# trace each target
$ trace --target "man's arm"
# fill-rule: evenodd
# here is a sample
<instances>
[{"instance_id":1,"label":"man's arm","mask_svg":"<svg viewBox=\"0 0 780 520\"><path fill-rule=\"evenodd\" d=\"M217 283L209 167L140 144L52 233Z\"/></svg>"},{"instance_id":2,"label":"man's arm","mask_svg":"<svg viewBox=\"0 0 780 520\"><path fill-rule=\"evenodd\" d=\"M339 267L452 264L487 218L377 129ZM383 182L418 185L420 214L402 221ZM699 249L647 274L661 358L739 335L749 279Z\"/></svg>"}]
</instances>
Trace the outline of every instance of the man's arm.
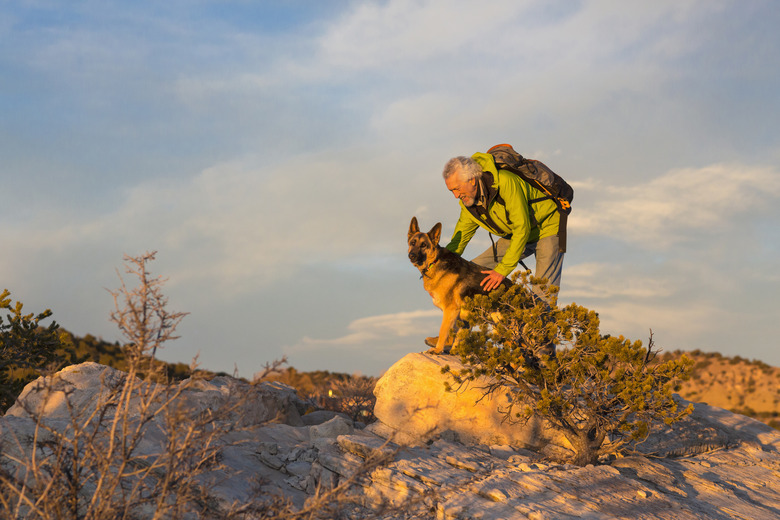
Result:
<instances>
[{"instance_id":1,"label":"man's arm","mask_svg":"<svg viewBox=\"0 0 780 520\"><path fill-rule=\"evenodd\" d=\"M469 212L461 205L461 212L450 242L444 247L447 249L459 255L461 255L469 242L476 232L479 226L473 220Z\"/></svg>"}]
</instances>

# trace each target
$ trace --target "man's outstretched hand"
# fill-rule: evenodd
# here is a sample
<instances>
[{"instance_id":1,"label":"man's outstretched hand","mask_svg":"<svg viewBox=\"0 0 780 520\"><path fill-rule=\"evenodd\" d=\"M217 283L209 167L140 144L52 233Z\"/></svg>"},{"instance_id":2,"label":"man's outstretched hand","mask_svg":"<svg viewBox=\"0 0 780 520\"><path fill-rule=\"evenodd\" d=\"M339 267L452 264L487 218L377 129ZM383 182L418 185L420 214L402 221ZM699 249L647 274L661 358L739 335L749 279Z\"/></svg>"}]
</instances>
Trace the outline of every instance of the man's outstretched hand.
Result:
<instances>
[{"instance_id":1,"label":"man's outstretched hand","mask_svg":"<svg viewBox=\"0 0 780 520\"><path fill-rule=\"evenodd\" d=\"M505 276L500 274L494 270L488 270L480 272L487 275L481 282L480 284L483 289L487 291L491 291L500 285L505 278Z\"/></svg>"}]
</instances>

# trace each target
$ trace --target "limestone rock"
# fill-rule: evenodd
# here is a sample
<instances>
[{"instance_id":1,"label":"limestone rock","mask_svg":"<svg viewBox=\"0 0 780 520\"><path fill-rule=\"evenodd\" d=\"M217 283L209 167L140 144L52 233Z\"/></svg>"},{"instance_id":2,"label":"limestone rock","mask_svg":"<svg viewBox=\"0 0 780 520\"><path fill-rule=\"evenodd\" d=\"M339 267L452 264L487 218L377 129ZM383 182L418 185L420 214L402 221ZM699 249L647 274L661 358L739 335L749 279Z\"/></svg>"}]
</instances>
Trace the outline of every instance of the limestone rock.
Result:
<instances>
[{"instance_id":1,"label":"limestone rock","mask_svg":"<svg viewBox=\"0 0 780 520\"><path fill-rule=\"evenodd\" d=\"M659 432L639 446L635 454L598 466L578 467L546 461L533 444L516 444L512 433L501 433L499 442L494 431L480 434L473 424L461 431L450 421L437 437L419 427L410 438L428 440L399 446L397 430L379 422L364 430L352 428L343 418L331 418L334 424L297 425L274 422L255 423L289 390L280 388L254 394L250 384L225 379L190 389L186 401L197 415L207 406L233 406L233 396L246 392L268 401L263 407L244 401L248 415L245 426L227 431L219 441L219 462L200 477L212 515L218 517L260 498L282 494L298 508L314 498L317 489L330 490L346 482L355 482L348 515L337 516L354 520L471 519L655 519L746 518L765 520L780 518L780 433L759 422L718 408L696 404L694 413L684 421ZM20 407L0 418L0 470L11 475L17 461L31 454L36 432L36 422ZM100 399L102 382L125 376L106 367L78 365L56 375L63 391L87 410ZM394 414L403 415L419 406L424 397L399 390L381 401L384 408L378 415L392 423ZM44 403L39 388L28 387L23 395L26 406L41 405L48 421L64 421L63 401ZM432 382L436 364L447 359L416 355L404 359L426 368ZM147 441L138 446L140 456L154 457L161 444ZM434 385L430 402L454 408ZM38 441L52 441L43 429L39 431ZM151 518L153 511L141 511L138 518ZM295 399L280 400L296 409ZM378 465L370 464L378 458L385 461ZM38 457L45 453L38 444ZM350 480L357 472L361 479ZM483 423L493 426L488 417Z\"/></svg>"},{"instance_id":2,"label":"limestone rock","mask_svg":"<svg viewBox=\"0 0 780 520\"><path fill-rule=\"evenodd\" d=\"M295 426L303 426L301 415L307 407L294 388L280 383L263 383L251 385L230 377L217 377L211 380L188 380L179 384L185 387L178 400L192 416L214 410L227 411L223 419L242 427L275 421ZM88 362L67 367L50 377L41 377L26 386L14 405L5 414L20 417L29 417L31 413L41 414L48 420L69 420L73 409L78 412L88 409L99 399L108 395L110 389L122 383L127 376L124 372L93 362ZM138 382L140 388L143 392L150 386L157 385ZM176 384L164 390L169 395L177 390Z\"/></svg>"},{"instance_id":3,"label":"limestone rock","mask_svg":"<svg viewBox=\"0 0 780 520\"><path fill-rule=\"evenodd\" d=\"M395 363L378 381L374 392L377 399L374 412L378 420L390 430L383 430L381 426L373 426L371 430L385 435L392 431L396 442L413 445L441 437L472 444L502 444L543 450L550 445L567 448L571 445L539 419L533 418L524 424L509 424L500 410L507 408L509 402L505 392L498 391L485 398L481 389L489 382L485 378L470 383L454 392L445 391L445 383L453 380L441 371L446 365L456 372L463 366L456 356L411 353Z\"/></svg>"},{"instance_id":4,"label":"limestone rock","mask_svg":"<svg viewBox=\"0 0 780 520\"><path fill-rule=\"evenodd\" d=\"M354 429L351 421L339 415L338 415L321 424L310 426L310 433L312 441L323 438L334 439L341 435L351 434Z\"/></svg>"},{"instance_id":5,"label":"limestone rock","mask_svg":"<svg viewBox=\"0 0 780 520\"><path fill-rule=\"evenodd\" d=\"M232 377L222 376L207 380L195 380L184 393L183 400L191 411L201 413L209 410L230 409L226 420L243 427L261 424L272 421L295 426L304 426L301 416L305 412L306 405L298 396L294 388L278 382L265 382L255 385L249 385ZM181 385L186 385L188 381L183 381Z\"/></svg>"},{"instance_id":6,"label":"limestone rock","mask_svg":"<svg viewBox=\"0 0 780 520\"><path fill-rule=\"evenodd\" d=\"M326 422L336 417L341 417L347 420L350 420L346 414L328 410L317 410L304 414L301 418L304 425L309 426L318 425Z\"/></svg>"},{"instance_id":7,"label":"limestone rock","mask_svg":"<svg viewBox=\"0 0 780 520\"><path fill-rule=\"evenodd\" d=\"M41 377L25 386L16 403L6 412L6 416L30 417L31 413L41 414L50 420L69 420L71 416L70 409L78 411L89 407L98 399L107 393L108 389L122 383L127 376L124 372L93 362L88 362L66 367L50 377Z\"/></svg>"}]
</instances>

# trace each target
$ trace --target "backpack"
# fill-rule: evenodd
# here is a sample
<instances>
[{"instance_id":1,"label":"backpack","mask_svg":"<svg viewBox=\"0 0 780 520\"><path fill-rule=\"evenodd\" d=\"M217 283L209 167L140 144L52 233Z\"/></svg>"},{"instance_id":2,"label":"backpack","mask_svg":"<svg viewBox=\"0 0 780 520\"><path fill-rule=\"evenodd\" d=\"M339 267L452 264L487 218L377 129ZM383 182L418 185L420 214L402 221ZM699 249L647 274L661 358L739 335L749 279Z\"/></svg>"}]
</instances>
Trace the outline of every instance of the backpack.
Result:
<instances>
[{"instance_id":1,"label":"backpack","mask_svg":"<svg viewBox=\"0 0 780 520\"><path fill-rule=\"evenodd\" d=\"M516 174L532 186L543 192L547 196L527 201L531 204L551 198L556 204L561 213L567 215L571 212L571 204L574 194L573 188L563 179L540 161L527 159L514 150L510 144L499 144L490 148L487 153L492 155L497 169L504 169Z\"/></svg>"}]
</instances>

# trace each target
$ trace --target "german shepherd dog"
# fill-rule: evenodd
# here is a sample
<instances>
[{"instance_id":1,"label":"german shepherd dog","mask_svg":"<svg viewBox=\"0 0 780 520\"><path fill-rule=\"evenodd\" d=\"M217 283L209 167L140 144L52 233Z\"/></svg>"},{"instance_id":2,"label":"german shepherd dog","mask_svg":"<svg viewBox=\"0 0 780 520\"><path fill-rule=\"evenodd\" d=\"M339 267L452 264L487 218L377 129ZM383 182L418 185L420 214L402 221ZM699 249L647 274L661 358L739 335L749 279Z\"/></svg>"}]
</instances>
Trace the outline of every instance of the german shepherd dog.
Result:
<instances>
[{"instance_id":1,"label":"german shepherd dog","mask_svg":"<svg viewBox=\"0 0 780 520\"><path fill-rule=\"evenodd\" d=\"M443 310L443 318L438 338L426 338L426 342L431 348L428 353L445 353L451 349L456 332L455 327L460 316L464 298L486 293L479 283L487 276L481 272L489 269L469 261L439 245L442 225L438 223L427 233L420 232L416 217L413 216L408 233L408 258L419 269L425 290L429 293L435 306ZM502 284L508 287L512 282L506 278Z\"/></svg>"}]
</instances>

